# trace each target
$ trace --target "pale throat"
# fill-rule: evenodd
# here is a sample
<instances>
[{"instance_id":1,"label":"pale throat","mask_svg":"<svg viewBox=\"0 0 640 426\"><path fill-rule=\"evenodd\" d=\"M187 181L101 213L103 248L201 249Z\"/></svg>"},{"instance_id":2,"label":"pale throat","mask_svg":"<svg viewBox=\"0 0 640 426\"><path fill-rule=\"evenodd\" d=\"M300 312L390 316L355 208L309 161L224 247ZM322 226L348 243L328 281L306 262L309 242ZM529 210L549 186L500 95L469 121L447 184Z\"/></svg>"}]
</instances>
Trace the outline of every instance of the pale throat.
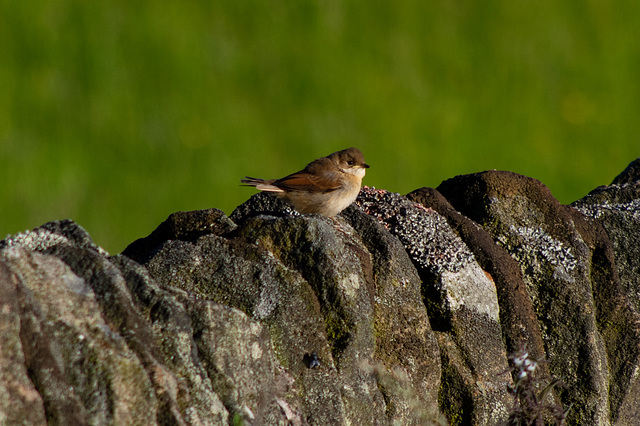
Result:
<instances>
[{"instance_id":1,"label":"pale throat","mask_svg":"<svg viewBox=\"0 0 640 426\"><path fill-rule=\"evenodd\" d=\"M341 169L343 172L354 175L359 178L361 179L365 177L366 172L365 168L357 167L358 168L353 168Z\"/></svg>"}]
</instances>

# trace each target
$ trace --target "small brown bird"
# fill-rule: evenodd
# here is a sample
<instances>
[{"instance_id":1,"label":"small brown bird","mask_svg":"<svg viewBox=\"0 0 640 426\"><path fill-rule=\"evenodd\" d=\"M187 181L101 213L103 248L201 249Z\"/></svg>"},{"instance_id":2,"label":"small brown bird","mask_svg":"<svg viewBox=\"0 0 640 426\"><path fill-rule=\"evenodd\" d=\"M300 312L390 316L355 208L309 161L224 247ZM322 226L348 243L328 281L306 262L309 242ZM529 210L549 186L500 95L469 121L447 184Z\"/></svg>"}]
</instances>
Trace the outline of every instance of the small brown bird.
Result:
<instances>
[{"instance_id":1,"label":"small brown bird","mask_svg":"<svg viewBox=\"0 0 640 426\"><path fill-rule=\"evenodd\" d=\"M349 148L318 159L310 163L302 170L279 179L266 180L248 177L240 181L247 186L253 186L262 191L275 193L279 197L289 201L299 213L315 213L331 217L335 216L355 201L360 189L362 180L365 175L365 169L370 168L365 162L363 154L356 148Z\"/></svg>"}]
</instances>

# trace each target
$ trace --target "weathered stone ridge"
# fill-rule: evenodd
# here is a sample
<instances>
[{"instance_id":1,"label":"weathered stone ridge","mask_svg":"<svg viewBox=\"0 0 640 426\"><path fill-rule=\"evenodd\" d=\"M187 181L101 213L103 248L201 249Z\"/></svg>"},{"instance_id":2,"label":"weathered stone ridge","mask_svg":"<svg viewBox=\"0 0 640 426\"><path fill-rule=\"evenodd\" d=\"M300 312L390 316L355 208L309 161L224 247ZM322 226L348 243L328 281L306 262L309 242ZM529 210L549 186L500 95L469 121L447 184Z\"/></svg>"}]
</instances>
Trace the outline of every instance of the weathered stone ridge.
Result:
<instances>
[{"instance_id":1,"label":"weathered stone ridge","mask_svg":"<svg viewBox=\"0 0 640 426\"><path fill-rule=\"evenodd\" d=\"M132 243L122 254L111 256L95 244L87 232L70 220L54 222L0 241L0 424L112 424L247 425L408 424L505 425L515 406L511 388L519 382L508 356L524 348L539 364L539 376L561 378L545 397L546 404L566 409L567 425L640 425L640 158L609 184L568 206L560 204L540 181L508 172L491 171L451 178L435 188L420 188L406 196L364 187L355 203L334 220L316 215L301 215L269 194L256 194L228 216L216 209L171 214L153 233Z\"/></svg>"}]
</instances>

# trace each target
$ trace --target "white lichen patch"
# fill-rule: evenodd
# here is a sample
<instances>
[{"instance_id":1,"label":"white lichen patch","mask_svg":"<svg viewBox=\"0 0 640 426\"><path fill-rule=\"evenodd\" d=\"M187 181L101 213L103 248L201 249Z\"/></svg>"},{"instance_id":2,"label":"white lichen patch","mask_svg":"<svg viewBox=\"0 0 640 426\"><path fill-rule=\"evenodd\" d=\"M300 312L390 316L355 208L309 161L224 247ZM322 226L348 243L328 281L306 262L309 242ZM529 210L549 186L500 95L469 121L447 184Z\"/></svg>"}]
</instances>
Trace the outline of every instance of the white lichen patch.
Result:
<instances>
[{"instance_id":1,"label":"white lichen patch","mask_svg":"<svg viewBox=\"0 0 640 426\"><path fill-rule=\"evenodd\" d=\"M263 351L261 346L259 342L255 341L251 346L250 350L252 359L257 360L261 358L263 354Z\"/></svg>"},{"instance_id":2,"label":"white lichen patch","mask_svg":"<svg viewBox=\"0 0 640 426\"><path fill-rule=\"evenodd\" d=\"M445 271L454 272L460 271L470 263L476 263L473 254L449 225L445 219L432 209L426 208L420 204L412 202L396 193L364 187L361 191L356 203L361 207L364 212L376 218L393 234L399 239L414 262L420 266L433 272L439 274Z\"/></svg>"},{"instance_id":3,"label":"white lichen patch","mask_svg":"<svg viewBox=\"0 0 640 426\"><path fill-rule=\"evenodd\" d=\"M351 273L343 278L339 283L340 289L351 298L354 299L357 297L358 291L360 287L360 279L357 274Z\"/></svg>"},{"instance_id":4,"label":"white lichen patch","mask_svg":"<svg viewBox=\"0 0 640 426\"><path fill-rule=\"evenodd\" d=\"M605 200L603 203L595 204L589 204L575 205L574 208L575 208L587 216L597 219L611 213L623 213L630 214L635 219L640 220L640 199L634 199L629 202L623 203L611 203Z\"/></svg>"},{"instance_id":5,"label":"white lichen patch","mask_svg":"<svg viewBox=\"0 0 640 426\"><path fill-rule=\"evenodd\" d=\"M446 271L442 273L440 281L441 285L441 291L444 297L444 301L452 312L457 310L464 306L468 309L474 310L480 313L485 314L497 322L499 321L499 307L497 297L495 284L489 279L481 268L475 263L470 263L459 271L455 272Z\"/></svg>"},{"instance_id":6,"label":"white lichen patch","mask_svg":"<svg viewBox=\"0 0 640 426\"><path fill-rule=\"evenodd\" d=\"M75 245L67 237L43 228L37 228L30 231L26 231L10 236L8 236L0 242L0 249L19 246L28 251L44 251L57 245ZM109 253L101 247L97 246L97 249L99 253L105 256L109 256Z\"/></svg>"},{"instance_id":7,"label":"white lichen patch","mask_svg":"<svg viewBox=\"0 0 640 426\"><path fill-rule=\"evenodd\" d=\"M257 319L265 319L270 316L275 309L278 305L278 299L279 295L270 288L261 288L260 295L258 301L254 308L253 312L253 316Z\"/></svg>"},{"instance_id":8,"label":"white lichen patch","mask_svg":"<svg viewBox=\"0 0 640 426\"><path fill-rule=\"evenodd\" d=\"M38 228L32 231L27 231L10 236L7 237L4 241L6 247L12 247L19 246L28 251L42 251L53 246L63 244L69 244L69 240L65 237L45 229Z\"/></svg>"},{"instance_id":9,"label":"white lichen patch","mask_svg":"<svg viewBox=\"0 0 640 426\"><path fill-rule=\"evenodd\" d=\"M539 227L517 227L512 225L509 227L510 235L502 235L497 238L497 242L502 246L522 265L528 265L532 272L537 273L542 273L543 266L550 265L553 269L553 274L554 278L572 282L575 279L570 275L576 268L578 264L578 260L573 254L571 248L566 245L561 241L550 236L546 231Z\"/></svg>"}]
</instances>

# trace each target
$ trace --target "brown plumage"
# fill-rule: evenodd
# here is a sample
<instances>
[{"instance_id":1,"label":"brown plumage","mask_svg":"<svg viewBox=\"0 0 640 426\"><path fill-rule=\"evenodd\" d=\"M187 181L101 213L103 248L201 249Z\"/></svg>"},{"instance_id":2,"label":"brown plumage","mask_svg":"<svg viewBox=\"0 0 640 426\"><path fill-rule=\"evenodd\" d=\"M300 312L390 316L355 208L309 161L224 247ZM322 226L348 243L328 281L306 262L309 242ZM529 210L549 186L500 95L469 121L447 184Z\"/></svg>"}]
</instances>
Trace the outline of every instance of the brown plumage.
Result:
<instances>
[{"instance_id":1,"label":"brown plumage","mask_svg":"<svg viewBox=\"0 0 640 426\"><path fill-rule=\"evenodd\" d=\"M302 170L279 179L266 180L250 177L246 177L240 181L247 186L253 186L262 191L271 192L291 203L295 209L301 213L316 213L331 217L336 215L350 205L356 198L360 190L362 179L365 174L365 169L370 167L365 162L363 154L356 148L349 148L318 159L310 163Z\"/></svg>"}]
</instances>

